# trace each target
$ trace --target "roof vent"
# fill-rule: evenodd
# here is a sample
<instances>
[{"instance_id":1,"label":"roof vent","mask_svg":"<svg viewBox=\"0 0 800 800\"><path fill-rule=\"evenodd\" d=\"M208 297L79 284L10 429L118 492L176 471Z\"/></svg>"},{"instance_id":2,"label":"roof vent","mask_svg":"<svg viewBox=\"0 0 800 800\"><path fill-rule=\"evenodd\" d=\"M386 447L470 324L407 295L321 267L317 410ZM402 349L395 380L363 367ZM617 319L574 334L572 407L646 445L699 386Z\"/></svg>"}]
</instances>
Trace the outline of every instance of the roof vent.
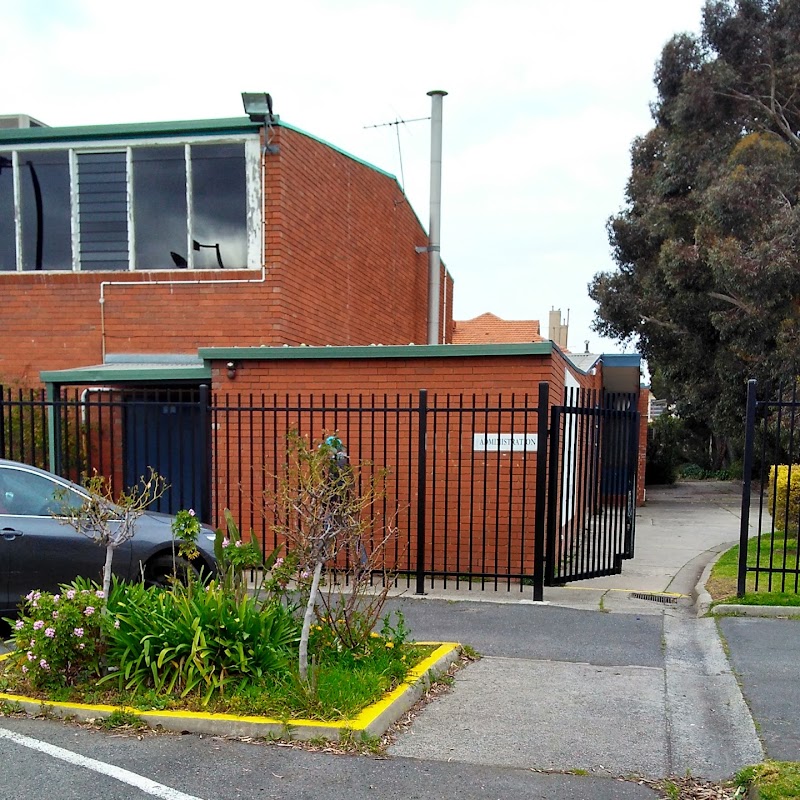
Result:
<instances>
[{"instance_id":1,"label":"roof vent","mask_svg":"<svg viewBox=\"0 0 800 800\"><path fill-rule=\"evenodd\" d=\"M14 115L0 115L0 129L20 129L27 128L48 127L46 124L28 115L22 114L16 114Z\"/></svg>"}]
</instances>

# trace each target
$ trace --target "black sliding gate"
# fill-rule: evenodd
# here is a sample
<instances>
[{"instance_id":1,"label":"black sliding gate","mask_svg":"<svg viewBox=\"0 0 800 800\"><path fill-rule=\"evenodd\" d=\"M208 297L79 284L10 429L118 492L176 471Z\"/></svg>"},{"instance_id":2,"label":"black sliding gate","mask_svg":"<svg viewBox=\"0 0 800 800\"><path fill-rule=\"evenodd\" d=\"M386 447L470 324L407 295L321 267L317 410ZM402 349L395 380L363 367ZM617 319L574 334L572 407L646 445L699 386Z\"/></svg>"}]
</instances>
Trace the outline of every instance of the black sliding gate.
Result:
<instances>
[{"instance_id":1,"label":"black sliding gate","mask_svg":"<svg viewBox=\"0 0 800 800\"><path fill-rule=\"evenodd\" d=\"M547 512L547 537L545 580L548 585L619 573L624 559L632 558L634 553L635 509L637 477L639 418L636 394L597 394L592 390L567 389L564 405L551 408Z\"/></svg>"},{"instance_id":2,"label":"black sliding gate","mask_svg":"<svg viewBox=\"0 0 800 800\"><path fill-rule=\"evenodd\" d=\"M620 572L623 559L633 556L639 418L635 397L568 388L560 404L551 406L548 383L540 383L538 395L430 395L424 390L412 395L213 395L206 386L154 390L94 389L46 394L0 389L0 456L40 466L75 480L95 470L114 478L115 486L128 485L151 465L170 482L170 491L161 499L159 510L172 512L192 506L206 522L221 525L225 507L233 511L244 533L250 532L269 553L278 543L264 502L286 462L286 433L294 430L314 441L335 430L344 441L353 460L376 470L388 469L385 496L381 498L380 514L398 527L397 544L386 554L387 564L417 594L433 588L529 592L541 600L544 586Z\"/></svg>"}]
</instances>

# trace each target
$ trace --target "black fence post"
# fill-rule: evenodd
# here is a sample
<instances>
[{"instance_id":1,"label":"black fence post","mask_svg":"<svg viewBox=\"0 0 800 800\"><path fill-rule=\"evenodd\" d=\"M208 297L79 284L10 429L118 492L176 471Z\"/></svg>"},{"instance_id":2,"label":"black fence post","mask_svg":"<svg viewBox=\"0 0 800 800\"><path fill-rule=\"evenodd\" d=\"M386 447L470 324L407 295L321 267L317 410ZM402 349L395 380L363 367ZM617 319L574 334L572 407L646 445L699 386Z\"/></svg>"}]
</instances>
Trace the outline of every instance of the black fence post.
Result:
<instances>
[{"instance_id":1,"label":"black fence post","mask_svg":"<svg viewBox=\"0 0 800 800\"><path fill-rule=\"evenodd\" d=\"M49 466L50 470L58 475L63 477L64 466L63 452L64 448L63 429L63 418L65 406L62 402L62 393L60 384L53 384L50 409L52 416L52 426L49 432L51 437L50 441Z\"/></svg>"},{"instance_id":2,"label":"black fence post","mask_svg":"<svg viewBox=\"0 0 800 800\"><path fill-rule=\"evenodd\" d=\"M559 451L561 447L560 436L560 416L558 407L554 405L550 412L551 419L548 434L549 455L547 504L547 519L545 569L545 582L549 585L555 585L556 573L556 557L557 537L556 533L559 486Z\"/></svg>"},{"instance_id":3,"label":"black fence post","mask_svg":"<svg viewBox=\"0 0 800 800\"><path fill-rule=\"evenodd\" d=\"M416 587L415 594L424 595L426 535L426 500L427 478L427 448L427 390L421 389L419 393L419 425L418 458L417 537Z\"/></svg>"},{"instance_id":4,"label":"black fence post","mask_svg":"<svg viewBox=\"0 0 800 800\"><path fill-rule=\"evenodd\" d=\"M201 505L200 512L201 520L207 523L212 523L211 512L212 507L211 486L212 456L210 442L210 417L209 413L210 403L210 392L208 384L201 384L199 388L199 422L200 434L199 439L201 468L200 483Z\"/></svg>"},{"instance_id":5,"label":"black fence post","mask_svg":"<svg viewBox=\"0 0 800 800\"><path fill-rule=\"evenodd\" d=\"M543 601L543 596L545 561L545 534L547 494L548 417L549 405L549 382L539 382L537 436L537 454L536 493L534 545L533 601Z\"/></svg>"},{"instance_id":6,"label":"black fence post","mask_svg":"<svg viewBox=\"0 0 800 800\"><path fill-rule=\"evenodd\" d=\"M741 511L737 595L741 597L745 594L746 586L747 560L748 541L753 458L755 423L757 399L756 394L756 380L750 379L747 385L747 399L745 444L743 464L742 498Z\"/></svg>"}]
</instances>

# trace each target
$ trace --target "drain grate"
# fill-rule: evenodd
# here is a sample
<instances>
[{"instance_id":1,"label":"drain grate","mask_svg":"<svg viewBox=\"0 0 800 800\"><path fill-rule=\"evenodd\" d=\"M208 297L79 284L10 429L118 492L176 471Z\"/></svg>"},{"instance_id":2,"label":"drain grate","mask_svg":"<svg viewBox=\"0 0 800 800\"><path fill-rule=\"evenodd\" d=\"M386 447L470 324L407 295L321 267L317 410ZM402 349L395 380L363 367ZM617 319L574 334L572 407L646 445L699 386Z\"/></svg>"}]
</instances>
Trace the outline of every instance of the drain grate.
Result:
<instances>
[{"instance_id":1,"label":"drain grate","mask_svg":"<svg viewBox=\"0 0 800 800\"><path fill-rule=\"evenodd\" d=\"M631 592L629 596L633 598L666 604L673 605L677 604L678 597L664 594Z\"/></svg>"}]
</instances>

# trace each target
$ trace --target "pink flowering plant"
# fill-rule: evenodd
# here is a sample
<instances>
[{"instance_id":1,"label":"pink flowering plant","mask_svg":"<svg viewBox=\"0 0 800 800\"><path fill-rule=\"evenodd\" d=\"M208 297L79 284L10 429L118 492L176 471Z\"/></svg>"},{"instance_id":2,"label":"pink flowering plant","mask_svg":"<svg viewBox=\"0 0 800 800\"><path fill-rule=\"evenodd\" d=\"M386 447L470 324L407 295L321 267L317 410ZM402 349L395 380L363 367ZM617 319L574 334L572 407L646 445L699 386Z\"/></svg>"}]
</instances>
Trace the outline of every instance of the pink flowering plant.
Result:
<instances>
[{"instance_id":1,"label":"pink flowering plant","mask_svg":"<svg viewBox=\"0 0 800 800\"><path fill-rule=\"evenodd\" d=\"M226 523L226 530L217 530L214 548L220 571L219 584L223 589L232 593L237 600L241 600L249 591L252 577L253 596L256 600L266 603L278 597L284 596L292 575L296 570L297 559L291 554L279 555L284 548L278 547L265 558L262 553L255 538L251 536L249 540L245 541L231 512L227 507L224 511Z\"/></svg>"},{"instance_id":2,"label":"pink flowering plant","mask_svg":"<svg viewBox=\"0 0 800 800\"><path fill-rule=\"evenodd\" d=\"M108 622L102 612L106 596L97 584L81 580L62 586L59 593L33 591L26 596L16 621L9 621L16 650L13 659L22 681L37 690L71 686L100 674L103 649L103 628Z\"/></svg>"}]
</instances>

